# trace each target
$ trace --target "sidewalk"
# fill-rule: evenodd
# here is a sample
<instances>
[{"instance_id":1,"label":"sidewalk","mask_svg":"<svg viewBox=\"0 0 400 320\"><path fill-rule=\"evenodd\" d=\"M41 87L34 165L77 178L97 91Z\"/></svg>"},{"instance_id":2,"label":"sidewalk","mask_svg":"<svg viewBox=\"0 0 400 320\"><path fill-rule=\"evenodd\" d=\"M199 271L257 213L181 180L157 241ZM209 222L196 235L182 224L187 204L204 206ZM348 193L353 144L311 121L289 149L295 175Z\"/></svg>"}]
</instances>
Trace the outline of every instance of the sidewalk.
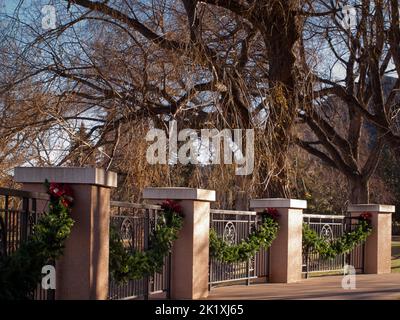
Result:
<instances>
[{"instance_id":1,"label":"sidewalk","mask_svg":"<svg viewBox=\"0 0 400 320\"><path fill-rule=\"evenodd\" d=\"M328 300L332 299L349 300L382 299L400 300L400 273L391 273L393 274L375 275L369 275L363 274L357 275L356 282L356 290L344 290L341 286L342 276L334 276L320 277L305 279L298 283L288 284L256 284L248 286L243 285L239 285L216 288L212 289L208 299L246 300L247 299L258 300L281 299L323 299Z\"/></svg>"}]
</instances>

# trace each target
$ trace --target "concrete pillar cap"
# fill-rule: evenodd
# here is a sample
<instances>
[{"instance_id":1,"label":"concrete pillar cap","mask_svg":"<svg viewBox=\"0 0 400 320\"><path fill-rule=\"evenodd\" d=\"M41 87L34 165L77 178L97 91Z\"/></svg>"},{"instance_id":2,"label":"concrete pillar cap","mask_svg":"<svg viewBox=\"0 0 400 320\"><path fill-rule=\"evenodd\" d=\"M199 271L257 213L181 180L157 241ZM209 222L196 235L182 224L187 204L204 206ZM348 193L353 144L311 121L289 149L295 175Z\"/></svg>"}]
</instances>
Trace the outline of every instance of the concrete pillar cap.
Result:
<instances>
[{"instance_id":1,"label":"concrete pillar cap","mask_svg":"<svg viewBox=\"0 0 400 320\"><path fill-rule=\"evenodd\" d=\"M372 204L359 204L353 205L353 204L348 206L348 212L361 212L382 213L394 213L395 211L395 206L393 205Z\"/></svg>"},{"instance_id":2,"label":"concrete pillar cap","mask_svg":"<svg viewBox=\"0 0 400 320\"><path fill-rule=\"evenodd\" d=\"M292 199L280 198L268 198L264 199L256 199L250 200L250 208L256 209L265 208L285 208L302 209L306 209L307 207L307 201L305 200Z\"/></svg>"},{"instance_id":3,"label":"concrete pillar cap","mask_svg":"<svg viewBox=\"0 0 400 320\"><path fill-rule=\"evenodd\" d=\"M106 187L117 187L117 174L113 172L98 168L66 167L16 167L14 170L14 181L21 183L43 183L47 178L50 182L63 183L96 185Z\"/></svg>"},{"instance_id":4,"label":"concrete pillar cap","mask_svg":"<svg viewBox=\"0 0 400 320\"><path fill-rule=\"evenodd\" d=\"M209 201L211 202L216 200L216 192L213 190L198 189L194 188L176 187L170 187L172 188L165 187L160 188L145 188L143 194L143 199L156 200L168 199L173 200L186 200Z\"/></svg>"}]
</instances>

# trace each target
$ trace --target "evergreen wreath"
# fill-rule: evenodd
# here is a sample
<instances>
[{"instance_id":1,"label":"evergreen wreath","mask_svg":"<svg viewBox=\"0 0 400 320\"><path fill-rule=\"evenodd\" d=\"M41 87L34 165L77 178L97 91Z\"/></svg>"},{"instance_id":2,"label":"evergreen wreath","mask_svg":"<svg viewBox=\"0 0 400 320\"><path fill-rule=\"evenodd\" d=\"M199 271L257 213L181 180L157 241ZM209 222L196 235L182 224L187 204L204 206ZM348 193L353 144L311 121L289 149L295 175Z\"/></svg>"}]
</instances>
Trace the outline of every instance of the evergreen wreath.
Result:
<instances>
[{"instance_id":1,"label":"evergreen wreath","mask_svg":"<svg viewBox=\"0 0 400 320\"><path fill-rule=\"evenodd\" d=\"M120 236L117 229L112 225L110 229L110 275L112 279L119 283L124 283L130 280L141 279L161 272L164 265L164 259L171 251L174 241L178 239L178 234L183 225L183 216L182 209L175 201L167 200L161 204L163 212L158 218L154 231L150 234L149 241L149 248L145 251L138 251L132 248L128 249L124 247Z\"/></svg>"},{"instance_id":2,"label":"evergreen wreath","mask_svg":"<svg viewBox=\"0 0 400 320\"><path fill-rule=\"evenodd\" d=\"M231 245L219 237L214 229L210 229L210 257L211 257L222 263L246 262L256 254L262 247L267 248L271 246L273 240L276 238L279 226L277 221L278 217L278 213L277 209L269 208L262 213L262 221L258 228L249 234L248 239L242 239L240 243L235 245Z\"/></svg>"},{"instance_id":3,"label":"evergreen wreath","mask_svg":"<svg viewBox=\"0 0 400 320\"><path fill-rule=\"evenodd\" d=\"M22 300L32 298L32 294L41 280L42 276L42 267L57 259L62 256L64 248L65 241L70 234L74 222L70 215L71 206L73 202L72 193L68 186L54 183L50 183L46 180L45 184L50 197L49 208L49 212L43 214L33 228L33 232L23 244L11 255L0 258L0 300Z\"/></svg>"},{"instance_id":4,"label":"evergreen wreath","mask_svg":"<svg viewBox=\"0 0 400 320\"><path fill-rule=\"evenodd\" d=\"M343 234L340 238L330 241L322 237L314 230L312 230L308 224L303 224L303 252L308 253L318 253L322 259L332 259L341 254L347 253L352 250L358 245L364 242L371 233L372 232L371 221L371 213L365 212L358 217L359 222L355 230Z\"/></svg>"}]
</instances>

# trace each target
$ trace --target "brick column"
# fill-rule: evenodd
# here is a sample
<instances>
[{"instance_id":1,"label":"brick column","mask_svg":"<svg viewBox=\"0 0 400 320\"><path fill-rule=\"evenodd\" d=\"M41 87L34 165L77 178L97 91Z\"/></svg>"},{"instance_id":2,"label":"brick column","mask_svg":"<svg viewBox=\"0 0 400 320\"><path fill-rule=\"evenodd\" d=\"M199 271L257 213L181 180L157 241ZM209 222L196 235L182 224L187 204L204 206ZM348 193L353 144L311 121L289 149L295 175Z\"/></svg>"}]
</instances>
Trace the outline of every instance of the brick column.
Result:
<instances>
[{"instance_id":1,"label":"brick column","mask_svg":"<svg viewBox=\"0 0 400 320\"><path fill-rule=\"evenodd\" d=\"M364 273L371 274L378 274L391 273L391 247L392 225L392 213L395 212L395 206L390 205L368 204L361 204L357 205L349 205L348 210L353 217L357 217L364 212L368 212L372 214L372 234L366 239L364 254Z\"/></svg>"},{"instance_id":2,"label":"brick column","mask_svg":"<svg viewBox=\"0 0 400 320\"><path fill-rule=\"evenodd\" d=\"M21 167L15 169L15 181L22 183L24 190L45 192L44 181L69 184L73 192L74 198L74 204L71 215L75 222L70 236L67 240L63 256L56 263L56 299L77 299L81 300L94 299L107 299L108 291L109 237L110 209L110 188L117 186L117 174L94 168L74 168L52 167L47 168Z\"/></svg>"},{"instance_id":3,"label":"brick column","mask_svg":"<svg viewBox=\"0 0 400 320\"><path fill-rule=\"evenodd\" d=\"M208 297L209 247L210 207L210 202L215 201L215 191L189 188L145 188L143 198L159 203L163 200L169 199L178 201L182 208L185 216L183 226L178 239L174 244L172 255L171 286L171 299L198 299Z\"/></svg>"},{"instance_id":4,"label":"brick column","mask_svg":"<svg viewBox=\"0 0 400 320\"><path fill-rule=\"evenodd\" d=\"M305 200L283 199L255 199L250 201L250 207L257 212L261 212L268 208L277 208L279 215L278 221L279 225L279 229L277 237L273 242L270 251L270 260L269 281L273 283L291 283L301 280L302 264L302 237L303 209L307 209L307 203Z\"/></svg>"}]
</instances>

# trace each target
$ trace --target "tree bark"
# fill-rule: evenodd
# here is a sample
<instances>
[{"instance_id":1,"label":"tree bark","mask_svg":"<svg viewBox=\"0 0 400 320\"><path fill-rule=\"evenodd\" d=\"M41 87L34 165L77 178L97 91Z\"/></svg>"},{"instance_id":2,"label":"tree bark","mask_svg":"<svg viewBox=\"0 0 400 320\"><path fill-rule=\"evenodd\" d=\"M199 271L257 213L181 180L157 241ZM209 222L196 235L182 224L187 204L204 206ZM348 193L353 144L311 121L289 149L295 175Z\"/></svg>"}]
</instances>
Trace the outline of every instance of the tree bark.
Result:
<instances>
[{"instance_id":1,"label":"tree bark","mask_svg":"<svg viewBox=\"0 0 400 320\"><path fill-rule=\"evenodd\" d=\"M359 177L354 177L348 178L349 196L349 200L351 204L368 204L369 202L369 179L365 179L362 177L357 176Z\"/></svg>"},{"instance_id":2,"label":"tree bark","mask_svg":"<svg viewBox=\"0 0 400 320\"><path fill-rule=\"evenodd\" d=\"M276 175L271 180L266 192L266 196L273 197L281 197L285 198L290 197L290 192L288 172L285 164L288 156L291 134L298 107L296 98L297 94L296 87L298 71L297 64L297 58L300 46L302 23L296 14L299 8L299 2L294 0L289 1L275 0L269 2L269 10L265 10L263 2L259 2L260 7L258 11L259 15L258 21L262 21L265 25L260 25L260 29L263 36L268 55L269 63L269 74L268 74L270 90L272 111L269 116L269 120L274 124L274 135L275 137L270 150L274 150L275 166L272 170L278 171ZM263 180L269 173L263 176L263 172L259 172ZM272 169L268 167L267 171Z\"/></svg>"}]
</instances>

